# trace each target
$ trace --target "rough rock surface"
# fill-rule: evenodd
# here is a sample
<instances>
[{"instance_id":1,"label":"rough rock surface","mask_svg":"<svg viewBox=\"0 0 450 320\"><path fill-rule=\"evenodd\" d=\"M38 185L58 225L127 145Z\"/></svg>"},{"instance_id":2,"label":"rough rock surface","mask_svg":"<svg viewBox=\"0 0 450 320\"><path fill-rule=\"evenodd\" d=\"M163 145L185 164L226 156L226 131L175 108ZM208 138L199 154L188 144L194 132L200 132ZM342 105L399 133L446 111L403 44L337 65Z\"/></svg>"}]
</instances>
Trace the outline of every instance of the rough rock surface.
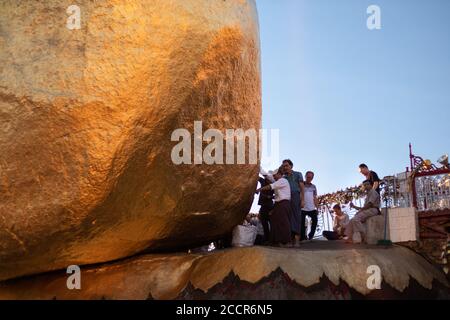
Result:
<instances>
[{"instance_id":1,"label":"rough rock surface","mask_svg":"<svg viewBox=\"0 0 450 320\"><path fill-rule=\"evenodd\" d=\"M286 249L258 247L229 249L204 255L196 254L151 255L139 256L114 263L81 269L81 290L68 290L66 284L68 276L65 272L40 275L0 283L0 299L173 299L218 297L218 286L226 287L230 277L240 281L232 281L242 289L238 295L225 295L225 297L258 299L271 298L290 298L303 297L297 294L285 296L292 282L303 288L315 288L324 281L341 291L337 298L350 298L356 294L360 297L371 295L380 298L387 298L395 293L399 296L410 291L412 287L419 288L422 297L450 297L450 292L445 275L419 255L408 249L399 246L383 247L360 245L349 246L338 242L323 242L303 245L301 249ZM280 269L287 277L288 281L277 286L278 292L255 291L254 283L268 289L264 282ZM381 290L369 289L366 283L369 277L368 266L379 265L383 285ZM330 292L305 296L310 298L331 297ZM350 295L342 290L342 286L351 290ZM242 282L248 284L242 287Z\"/></svg>"},{"instance_id":2,"label":"rough rock surface","mask_svg":"<svg viewBox=\"0 0 450 320\"><path fill-rule=\"evenodd\" d=\"M170 249L204 243L230 230L250 209L258 171L258 165L175 166L171 160L171 150L178 143L170 141L173 129L186 128L192 133L194 121L202 120L204 129L259 129L261 114L259 36L256 6L253 0L196 0L76 1L81 10L81 30L69 30L66 26L68 1L0 1L0 280L78 265L109 261L129 256L146 249Z\"/></svg>"}]
</instances>

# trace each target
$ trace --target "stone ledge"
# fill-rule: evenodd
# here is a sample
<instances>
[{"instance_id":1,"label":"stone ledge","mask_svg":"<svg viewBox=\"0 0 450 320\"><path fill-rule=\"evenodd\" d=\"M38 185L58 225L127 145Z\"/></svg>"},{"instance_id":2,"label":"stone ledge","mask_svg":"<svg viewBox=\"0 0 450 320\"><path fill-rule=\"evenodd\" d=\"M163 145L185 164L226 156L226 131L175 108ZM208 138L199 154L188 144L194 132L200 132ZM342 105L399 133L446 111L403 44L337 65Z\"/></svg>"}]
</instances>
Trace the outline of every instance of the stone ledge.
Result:
<instances>
[{"instance_id":1,"label":"stone ledge","mask_svg":"<svg viewBox=\"0 0 450 320\"><path fill-rule=\"evenodd\" d=\"M337 287L342 282L359 294L365 296L373 294L374 290L367 289L367 268L372 265L380 266L383 282L397 292L402 293L409 287L412 279L423 289L433 290L433 284L437 283L448 289L448 283L444 274L419 255L408 249L399 246L385 247L362 245L346 245L339 241L335 243L324 241L303 245L300 249L286 249L259 247L232 249L201 255L176 254L168 255L146 255L98 266L82 267L81 290L68 290L66 286L67 274L63 271L7 281L0 284L0 299L146 299L150 297L157 299L175 299L190 286L194 289L207 293L218 284L222 283L232 272L242 281L255 284L279 269L297 284L306 288L319 284L322 278L326 278Z\"/></svg>"}]
</instances>

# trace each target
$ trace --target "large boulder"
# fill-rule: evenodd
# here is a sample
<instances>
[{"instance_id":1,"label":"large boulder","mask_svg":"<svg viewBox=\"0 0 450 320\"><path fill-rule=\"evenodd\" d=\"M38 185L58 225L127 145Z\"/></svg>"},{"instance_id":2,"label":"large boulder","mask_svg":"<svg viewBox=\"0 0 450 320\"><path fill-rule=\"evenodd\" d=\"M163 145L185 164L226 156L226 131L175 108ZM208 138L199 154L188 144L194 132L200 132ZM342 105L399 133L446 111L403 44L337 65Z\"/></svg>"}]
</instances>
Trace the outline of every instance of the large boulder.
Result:
<instances>
[{"instance_id":1,"label":"large boulder","mask_svg":"<svg viewBox=\"0 0 450 320\"><path fill-rule=\"evenodd\" d=\"M195 121L203 121L203 129L260 129L261 114L259 34L256 6L253 0L196 0L76 1L80 11L80 29L67 28L66 22L74 9L67 10L72 3L65 1L0 1L0 280L77 265L97 263L125 257L144 250L175 250L180 247L201 244L221 236L239 222L251 208L259 165L175 165L170 156L175 143L170 140L173 130L184 127L192 133Z\"/></svg>"}]
</instances>

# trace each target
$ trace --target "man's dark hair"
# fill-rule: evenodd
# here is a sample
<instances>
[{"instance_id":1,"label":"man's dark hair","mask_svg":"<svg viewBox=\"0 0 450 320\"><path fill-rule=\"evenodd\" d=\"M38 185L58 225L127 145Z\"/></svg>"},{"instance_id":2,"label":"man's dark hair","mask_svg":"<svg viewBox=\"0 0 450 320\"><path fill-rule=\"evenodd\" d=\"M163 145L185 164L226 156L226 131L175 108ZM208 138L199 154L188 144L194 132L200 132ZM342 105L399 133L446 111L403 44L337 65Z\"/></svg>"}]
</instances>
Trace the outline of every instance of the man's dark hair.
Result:
<instances>
[{"instance_id":1,"label":"man's dark hair","mask_svg":"<svg viewBox=\"0 0 450 320\"><path fill-rule=\"evenodd\" d=\"M363 163L364 164L360 164L359 167L359 168L363 168L368 169L368 166L367 165Z\"/></svg>"},{"instance_id":2,"label":"man's dark hair","mask_svg":"<svg viewBox=\"0 0 450 320\"><path fill-rule=\"evenodd\" d=\"M305 175L305 176L309 174L312 174L314 178L315 175L314 172L310 171L307 171Z\"/></svg>"},{"instance_id":3,"label":"man's dark hair","mask_svg":"<svg viewBox=\"0 0 450 320\"><path fill-rule=\"evenodd\" d=\"M282 163L286 163L284 162L288 163L292 168L294 166L292 161L290 159L286 159L285 161L284 159Z\"/></svg>"},{"instance_id":4,"label":"man's dark hair","mask_svg":"<svg viewBox=\"0 0 450 320\"><path fill-rule=\"evenodd\" d=\"M333 209L339 208L340 209L341 209L341 205L339 204L335 204L333 207Z\"/></svg>"},{"instance_id":5,"label":"man's dark hair","mask_svg":"<svg viewBox=\"0 0 450 320\"><path fill-rule=\"evenodd\" d=\"M283 175L284 174L283 169L283 168L284 167L280 166L277 171L277 174L279 174Z\"/></svg>"}]
</instances>

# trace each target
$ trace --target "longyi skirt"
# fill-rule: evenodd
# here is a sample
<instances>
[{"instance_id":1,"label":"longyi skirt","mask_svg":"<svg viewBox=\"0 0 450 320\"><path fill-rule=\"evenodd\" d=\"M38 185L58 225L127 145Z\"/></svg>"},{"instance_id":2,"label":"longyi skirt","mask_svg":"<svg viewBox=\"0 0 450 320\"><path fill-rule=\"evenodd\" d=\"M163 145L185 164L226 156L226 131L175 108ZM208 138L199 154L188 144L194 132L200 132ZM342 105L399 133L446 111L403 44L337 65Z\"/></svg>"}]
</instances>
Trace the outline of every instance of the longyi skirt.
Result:
<instances>
[{"instance_id":1,"label":"longyi skirt","mask_svg":"<svg viewBox=\"0 0 450 320\"><path fill-rule=\"evenodd\" d=\"M291 233L290 218L291 208L290 201L286 200L282 200L284 201L276 202L274 208L270 217L270 223L271 227L270 234L270 242L273 244L278 244L280 243L285 244L291 242Z\"/></svg>"}]
</instances>

